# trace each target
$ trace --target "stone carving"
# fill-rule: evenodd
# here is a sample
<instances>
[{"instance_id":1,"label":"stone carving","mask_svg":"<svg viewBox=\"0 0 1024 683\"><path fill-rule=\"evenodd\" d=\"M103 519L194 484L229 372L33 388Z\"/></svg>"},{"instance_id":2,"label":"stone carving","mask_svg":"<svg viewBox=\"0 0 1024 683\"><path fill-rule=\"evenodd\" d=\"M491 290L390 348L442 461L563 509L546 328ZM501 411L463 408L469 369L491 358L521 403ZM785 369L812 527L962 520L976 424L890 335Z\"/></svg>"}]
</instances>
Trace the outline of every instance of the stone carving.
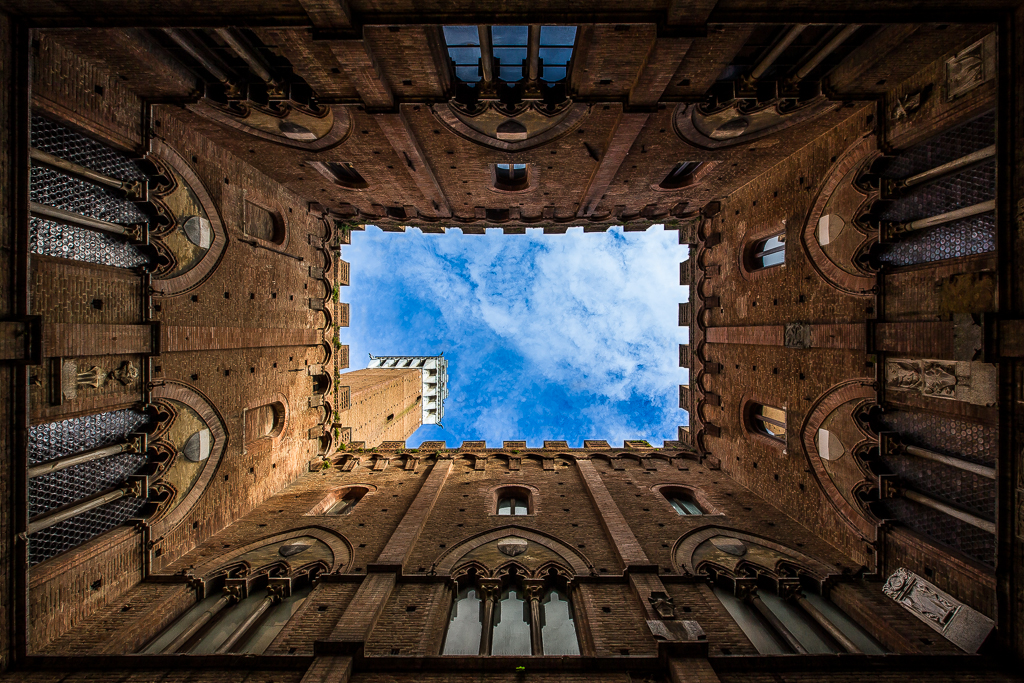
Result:
<instances>
[{"instance_id":1,"label":"stone carving","mask_svg":"<svg viewBox=\"0 0 1024 683\"><path fill-rule=\"evenodd\" d=\"M811 347L811 325L804 323L787 323L784 328L784 346L788 348L807 349Z\"/></svg>"},{"instance_id":2,"label":"stone carving","mask_svg":"<svg viewBox=\"0 0 1024 683\"><path fill-rule=\"evenodd\" d=\"M992 33L961 51L946 62L946 91L947 100L951 101L961 96L994 77L996 56L995 34Z\"/></svg>"},{"instance_id":3,"label":"stone carving","mask_svg":"<svg viewBox=\"0 0 1024 683\"><path fill-rule=\"evenodd\" d=\"M961 401L979 405L993 405L996 400L997 379L995 366L980 362L893 358L886 361L886 386L888 390L917 392L926 397Z\"/></svg>"},{"instance_id":4,"label":"stone carving","mask_svg":"<svg viewBox=\"0 0 1024 683\"><path fill-rule=\"evenodd\" d=\"M909 611L922 621L967 652L976 652L988 635L994 625L993 620L965 605L920 576L901 567L890 576L883 588L883 593Z\"/></svg>"},{"instance_id":5,"label":"stone carving","mask_svg":"<svg viewBox=\"0 0 1024 683\"><path fill-rule=\"evenodd\" d=\"M675 619L675 612L673 598L663 592L652 592L648 599L653 608L662 619Z\"/></svg>"},{"instance_id":6,"label":"stone carving","mask_svg":"<svg viewBox=\"0 0 1024 683\"><path fill-rule=\"evenodd\" d=\"M740 557L744 556L747 552L747 547L741 540L734 538L721 536L717 536L710 539L712 544L719 550L733 556Z\"/></svg>"},{"instance_id":7,"label":"stone carving","mask_svg":"<svg viewBox=\"0 0 1024 683\"><path fill-rule=\"evenodd\" d=\"M115 379L125 387L138 379L140 375L139 368L130 361L123 361L120 366L109 375Z\"/></svg>"},{"instance_id":8,"label":"stone carving","mask_svg":"<svg viewBox=\"0 0 1024 683\"><path fill-rule=\"evenodd\" d=\"M102 387L106 380L108 374L99 367L90 365L80 367L74 360L64 361L61 367L61 389L64 399L73 399L77 397L78 389L87 387L96 388Z\"/></svg>"},{"instance_id":9,"label":"stone carving","mask_svg":"<svg viewBox=\"0 0 1024 683\"><path fill-rule=\"evenodd\" d=\"M528 541L524 539L516 537L509 537L499 541L497 545L500 552L511 557L517 556L523 554L527 549L528 545Z\"/></svg>"},{"instance_id":10,"label":"stone carving","mask_svg":"<svg viewBox=\"0 0 1024 683\"><path fill-rule=\"evenodd\" d=\"M907 94L897 98L889 109L888 116L889 120L895 122L908 118L921 108L931 94L933 87L929 85L924 88Z\"/></svg>"},{"instance_id":11,"label":"stone carving","mask_svg":"<svg viewBox=\"0 0 1024 683\"><path fill-rule=\"evenodd\" d=\"M883 592L889 597L907 607L913 612L942 626L946 625L956 613L960 606L953 601L942 596L934 586L914 580L916 576L904 568L900 568L890 576L883 588Z\"/></svg>"}]
</instances>

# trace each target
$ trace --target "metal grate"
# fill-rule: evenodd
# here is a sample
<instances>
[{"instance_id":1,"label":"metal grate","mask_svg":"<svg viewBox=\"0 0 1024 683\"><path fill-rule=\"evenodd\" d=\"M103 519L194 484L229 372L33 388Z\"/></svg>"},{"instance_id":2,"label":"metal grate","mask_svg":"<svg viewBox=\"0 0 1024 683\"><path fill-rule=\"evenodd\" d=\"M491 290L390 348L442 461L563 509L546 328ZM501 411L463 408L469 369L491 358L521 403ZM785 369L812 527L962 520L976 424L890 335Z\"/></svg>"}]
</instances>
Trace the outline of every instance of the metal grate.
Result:
<instances>
[{"instance_id":1,"label":"metal grate","mask_svg":"<svg viewBox=\"0 0 1024 683\"><path fill-rule=\"evenodd\" d=\"M124 268L135 268L147 264L150 260L135 246L114 236L78 227L61 225L48 220L34 218L30 220L30 251L37 254Z\"/></svg>"},{"instance_id":2,"label":"metal grate","mask_svg":"<svg viewBox=\"0 0 1024 683\"><path fill-rule=\"evenodd\" d=\"M994 144L995 140L995 114L994 109L978 118L946 131L935 137L910 149L899 152L891 159L885 159L875 169L885 178L905 178L949 162Z\"/></svg>"},{"instance_id":3,"label":"metal grate","mask_svg":"<svg viewBox=\"0 0 1024 683\"><path fill-rule=\"evenodd\" d=\"M882 262L895 266L904 266L991 252L995 250L995 215L989 213L954 222L915 234L897 243L880 247L879 258Z\"/></svg>"},{"instance_id":4,"label":"metal grate","mask_svg":"<svg viewBox=\"0 0 1024 683\"><path fill-rule=\"evenodd\" d=\"M905 443L929 449L936 452L963 458L970 461L991 466L996 464L998 449L998 427L919 412L896 410L883 413L881 423L884 430L898 432Z\"/></svg>"},{"instance_id":5,"label":"metal grate","mask_svg":"<svg viewBox=\"0 0 1024 683\"><path fill-rule=\"evenodd\" d=\"M898 474L902 480L918 491L948 501L988 519L995 519L995 481L942 464L930 461L912 455L885 456L885 463L893 473Z\"/></svg>"},{"instance_id":6,"label":"metal grate","mask_svg":"<svg viewBox=\"0 0 1024 683\"><path fill-rule=\"evenodd\" d=\"M31 141L32 146L53 155L121 180L145 180L146 176L130 159L100 143L73 131L62 125L35 114L32 118Z\"/></svg>"},{"instance_id":7,"label":"metal grate","mask_svg":"<svg viewBox=\"0 0 1024 683\"><path fill-rule=\"evenodd\" d=\"M143 412L127 409L32 426L29 436L29 464L35 464L123 441L131 433L147 427L150 419ZM30 480L29 487L29 513L31 517L81 499L119 484L146 462L146 455L125 453L84 464ZM137 513L145 501L131 498L119 500L32 534L29 538L30 563L35 564L76 546L120 524Z\"/></svg>"},{"instance_id":8,"label":"metal grate","mask_svg":"<svg viewBox=\"0 0 1024 683\"><path fill-rule=\"evenodd\" d=\"M128 434L143 430L149 425L149 417L144 413L130 409L125 409L42 424L31 427L29 434L29 464L33 465L123 441Z\"/></svg>"},{"instance_id":9,"label":"metal grate","mask_svg":"<svg viewBox=\"0 0 1024 683\"><path fill-rule=\"evenodd\" d=\"M33 517L65 505L79 501L93 494L118 486L147 462L147 455L138 453L122 453L94 461L85 463L56 472L31 479L29 483L29 516Z\"/></svg>"},{"instance_id":10,"label":"metal grate","mask_svg":"<svg viewBox=\"0 0 1024 683\"><path fill-rule=\"evenodd\" d=\"M995 536L962 521L902 498L895 498L883 501L880 511L885 517L897 520L915 531L961 552L992 567L995 563Z\"/></svg>"},{"instance_id":11,"label":"metal grate","mask_svg":"<svg viewBox=\"0 0 1024 683\"><path fill-rule=\"evenodd\" d=\"M29 564L33 565L78 546L99 535L122 524L135 515L145 503L145 499L123 498L102 507L91 510L46 529L36 532L29 537Z\"/></svg>"},{"instance_id":12,"label":"metal grate","mask_svg":"<svg viewBox=\"0 0 1024 683\"><path fill-rule=\"evenodd\" d=\"M891 221L911 221L937 215L990 200L995 198L996 169L994 161L974 167L915 189L906 196L889 204L879 215L882 220Z\"/></svg>"},{"instance_id":13,"label":"metal grate","mask_svg":"<svg viewBox=\"0 0 1024 683\"><path fill-rule=\"evenodd\" d=\"M33 166L31 170L31 180L30 197L31 201L86 216L124 225L147 223L148 217L138 209L133 202L119 197L99 186L46 167Z\"/></svg>"},{"instance_id":14,"label":"metal grate","mask_svg":"<svg viewBox=\"0 0 1024 683\"><path fill-rule=\"evenodd\" d=\"M46 167L33 166L31 171L30 201L119 224L128 225L148 222L148 218L132 203L99 186ZM30 224L30 250L34 253L132 269L150 262L138 248L115 236L32 217ZM42 117L34 116L31 137L33 146L54 155L122 180L143 180L147 177L131 160L101 144Z\"/></svg>"}]
</instances>

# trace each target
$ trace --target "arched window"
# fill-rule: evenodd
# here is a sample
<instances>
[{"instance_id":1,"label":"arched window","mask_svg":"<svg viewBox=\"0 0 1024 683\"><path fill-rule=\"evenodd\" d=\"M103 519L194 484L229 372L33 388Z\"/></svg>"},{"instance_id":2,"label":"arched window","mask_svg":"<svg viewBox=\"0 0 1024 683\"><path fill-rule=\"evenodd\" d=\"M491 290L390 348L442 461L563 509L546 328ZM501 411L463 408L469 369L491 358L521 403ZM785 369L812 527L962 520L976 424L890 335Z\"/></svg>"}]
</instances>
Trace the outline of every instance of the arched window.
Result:
<instances>
[{"instance_id":1,"label":"arched window","mask_svg":"<svg viewBox=\"0 0 1024 683\"><path fill-rule=\"evenodd\" d=\"M462 579L468 584L455 592L442 655L488 654L493 655L578 655L580 651L572 607L562 584L553 578L524 581L511 572L502 579L479 579L472 573Z\"/></svg>"},{"instance_id":2,"label":"arched window","mask_svg":"<svg viewBox=\"0 0 1024 683\"><path fill-rule=\"evenodd\" d=\"M337 502L330 506L325 514L331 516L341 516L350 514L353 509L368 491L365 487L354 487L347 490L345 493Z\"/></svg>"},{"instance_id":3,"label":"arched window","mask_svg":"<svg viewBox=\"0 0 1024 683\"><path fill-rule=\"evenodd\" d=\"M349 189L363 189L369 186L368 184L358 171L355 169L351 163L337 162L327 162L311 161L309 164L338 186Z\"/></svg>"},{"instance_id":4,"label":"arched window","mask_svg":"<svg viewBox=\"0 0 1024 683\"><path fill-rule=\"evenodd\" d=\"M494 185L496 189L510 192L526 190L529 186L529 170L527 164L495 164L494 169Z\"/></svg>"},{"instance_id":5,"label":"arched window","mask_svg":"<svg viewBox=\"0 0 1024 683\"><path fill-rule=\"evenodd\" d=\"M826 598L811 590L802 590L798 587L787 586L781 594L770 582L762 581L757 588L745 585L732 589L721 586L714 587L714 593L760 654L822 654L845 653L886 654L884 648L836 605Z\"/></svg>"},{"instance_id":6,"label":"arched window","mask_svg":"<svg viewBox=\"0 0 1024 683\"><path fill-rule=\"evenodd\" d=\"M692 494L684 489L672 488L662 488L661 492L677 513L682 516L701 515L705 514L705 512L696 501Z\"/></svg>"},{"instance_id":7,"label":"arched window","mask_svg":"<svg viewBox=\"0 0 1024 683\"><path fill-rule=\"evenodd\" d=\"M779 441L785 442L786 432L786 411L759 403L752 403L749 410L749 428L753 431Z\"/></svg>"},{"instance_id":8,"label":"arched window","mask_svg":"<svg viewBox=\"0 0 1024 683\"><path fill-rule=\"evenodd\" d=\"M749 249L747 263L749 270L757 270L782 265L785 261L785 233L781 232L774 235L755 241Z\"/></svg>"},{"instance_id":9,"label":"arched window","mask_svg":"<svg viewBox=\"0 0 1024 683\"><path fill-rule=\"evenodd\" d=\"M696 182L696 173L700 169L704 162L689 161L677 163L660 184L660 187L664 189L677 189L689 186Z\"/></svg>"},{"instance_id":10,"label":"arched window","mask_svg":"<svg viewBox=\"0 0 1024 683\"><path fill-rule=\"evenodd\" d=\"M529 491L525 489L514 487L508 487L498 490L497 497L496 514L500 516L506 516L527 515L530 511L530 498Z\"/></svg>"}]
</instances>

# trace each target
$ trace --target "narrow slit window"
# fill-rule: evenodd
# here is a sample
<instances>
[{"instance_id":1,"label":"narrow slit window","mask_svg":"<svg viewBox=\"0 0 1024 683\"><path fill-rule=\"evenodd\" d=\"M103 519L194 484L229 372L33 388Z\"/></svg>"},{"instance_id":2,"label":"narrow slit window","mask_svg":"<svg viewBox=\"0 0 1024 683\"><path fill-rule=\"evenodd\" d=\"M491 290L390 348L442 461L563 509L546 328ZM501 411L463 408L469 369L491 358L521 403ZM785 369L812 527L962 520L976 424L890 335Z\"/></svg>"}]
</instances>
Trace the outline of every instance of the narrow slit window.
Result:
<instances>
[{"instance_id":1,"label":"narrow slit window","mask_svg":"<svg viewBox=\"0 0 1024 683\"><path fill-rule=\"evenodd\" d=\"M762 269L782 265L785 260L785 233L780 233L755 242L751 250L750 261L752 269Z\"/></svg>"},{"instance_id":2,"label":"narrow slit window","mask_svg":"<svg viewBox=\"0 0 1024 683\"><path fill-rule=\"evenodd\" d=\"M696 174L704 162L689 161L677 163L660 184L661 189L680 189L691 185L696 182Z\"/></svg>"}]
</instances>

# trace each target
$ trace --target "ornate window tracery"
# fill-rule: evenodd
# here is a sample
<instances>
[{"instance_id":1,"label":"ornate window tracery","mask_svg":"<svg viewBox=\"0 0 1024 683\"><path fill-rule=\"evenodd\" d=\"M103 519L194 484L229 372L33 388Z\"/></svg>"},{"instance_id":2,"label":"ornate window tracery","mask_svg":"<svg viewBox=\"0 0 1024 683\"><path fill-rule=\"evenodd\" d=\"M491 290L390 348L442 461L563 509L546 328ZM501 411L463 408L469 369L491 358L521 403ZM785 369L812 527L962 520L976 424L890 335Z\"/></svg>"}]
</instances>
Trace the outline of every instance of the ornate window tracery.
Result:
<instances>
[{"instance_id":1,"label":"ornate window tracery","mask_svg":"<svg viewBox=\"0 0 1024 683\"><path fill-rule=\"evenodd\" d=\"M452 609L442 650L444 655L580 655L577 629L565 577L554 567L533 577L517 566L511 566L492 578L483 576L479 569L472 567L456 580Z\"/></svg>"}]
</instances>

